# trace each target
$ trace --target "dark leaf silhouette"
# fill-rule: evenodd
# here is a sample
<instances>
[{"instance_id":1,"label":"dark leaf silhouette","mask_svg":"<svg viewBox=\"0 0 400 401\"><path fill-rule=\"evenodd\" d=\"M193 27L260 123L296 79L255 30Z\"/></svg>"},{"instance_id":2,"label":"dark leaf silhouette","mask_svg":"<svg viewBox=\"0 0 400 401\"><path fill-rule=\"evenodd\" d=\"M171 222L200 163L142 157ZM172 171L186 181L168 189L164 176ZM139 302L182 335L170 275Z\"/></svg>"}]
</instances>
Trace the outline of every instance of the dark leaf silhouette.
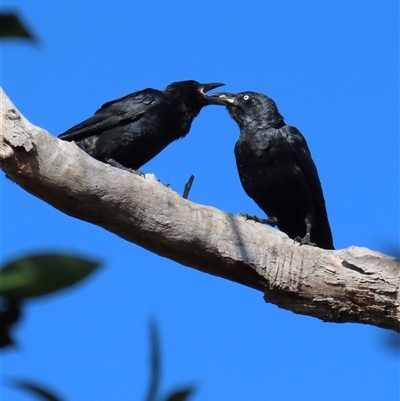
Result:
<instances>
[{"instance_id":1,"label":"dark leaf silhouette","mask_svg":"<svg viewBox=\"0 0 400 401\"><path fill-rule=\"evenodd\" d=\"M0 38L18 38L27 39L32 41L36 40L34 36L31 32L22 21L18 14L14 12L10 12L6 13L0 13Z\"/></svg>"},{"instance_id":2,"label":"dark leaf silhouette","mask_svg":"<svg viewBox=\"0 0 400 401\"><path fill-rule=\"evenodd\" d=\"M183 388L173 392L172 394L167 397L165 401L185 401L193 394L194 390L194 388L190 387L186 387L188 388Z\"/></svg>"},{"instance_id":3,"label":"dark leaf silhouette","mask_svg":"<svg viewBox=\"0 0 400 401\"><path fill-rule=\"evenodd\" d=\"M16 344L11 334L11 330L15 323L19 321L21 314L21 305L19 300L11 300L0 297L1 302L0 315L0 348L4 348Z\"/></svg>"},{"instance_id":4,"label":"dark leaf silhouette","mask_svg":"<svg viewBox=\"0 0 400 401\"><path fill-rule=\"evenodd\" d=\"M43 387L33 383L33 382L26 380L21 379L14 382L14 386L27 392L33 395L37 396L38 399L48 401L62 401L62 399L57 396L53 393L48 390L43 388Z\"/></svg>"},{"instance_id":5,"label":"dark leaf silhouette","mask_svg":"<svg viewBox=\"0 0 400 401\"><path fill-rule=\"evenodd\" d=\"M144 401L156 401L161 379L161 348L160 343L158 326L153 319L149 324L150 350L150 379L146 397Z\"/></svg>"}]
</instances>

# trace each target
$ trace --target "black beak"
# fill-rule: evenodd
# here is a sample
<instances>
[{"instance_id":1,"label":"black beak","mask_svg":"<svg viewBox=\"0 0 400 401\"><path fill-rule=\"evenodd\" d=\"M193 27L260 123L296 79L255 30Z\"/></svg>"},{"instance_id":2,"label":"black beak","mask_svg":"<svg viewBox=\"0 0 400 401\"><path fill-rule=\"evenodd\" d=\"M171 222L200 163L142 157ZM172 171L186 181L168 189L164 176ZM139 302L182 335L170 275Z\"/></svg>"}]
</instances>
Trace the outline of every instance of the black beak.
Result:
<instances>
[{"instance_id":1,"label":"black beak","mask_svg":"<svg viewBox=\"0 0 400 401\"><path fill-rule=\"evenodd\" d=\"M236 98L236 94L229 93L225 92L218 92L210 95L209 97L216 99L222 103L217 103L220 104L224 104L225 106L229 106L234 105Z\"/></svg>"},{"instance_id":2,"label":"black beak","mask_svg":"<svg viewBox=\"0 0 400 401\"><path fill-rule=\"evenodd\" d=\"M220 99L206 95L207 92L215 88L225 85L226 84L220 83L210 83L206 84L202 84L198 85L200 86L199 92L205 97L203 98L207 105L212 105L210 104L219 105L225 105L225 103L220 100Z\"/></svg>"},{"instance_id":3,"label":"black beak","mask_svg":"<svg viewBox=\"0 0 400 401\"><path fill-rule=\"evenodd\" d=\"M209 91L218 87L224 86L226 84L222 83L210 83L206 84L200 84L200 92L204 94L205 94Z\"/></svg>"}]
</instances>

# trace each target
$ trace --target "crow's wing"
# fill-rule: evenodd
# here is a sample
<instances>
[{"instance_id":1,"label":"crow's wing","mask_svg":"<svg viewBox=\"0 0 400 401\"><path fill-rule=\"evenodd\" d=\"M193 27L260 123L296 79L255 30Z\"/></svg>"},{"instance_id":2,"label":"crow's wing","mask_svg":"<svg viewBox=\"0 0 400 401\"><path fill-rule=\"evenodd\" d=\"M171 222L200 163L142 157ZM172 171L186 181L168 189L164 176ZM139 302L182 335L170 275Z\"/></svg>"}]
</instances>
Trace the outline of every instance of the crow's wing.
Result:
<instances>
[{"instance_id":1,"label":"crow's wing","mask_svg":"<svg viewBox=\"0 0 400 401\"><path fill-rule=\"evenodd\" d=\"M299 165L305 176L310 186L316 200L321 201L325 203L323 195L322 189L317 170L315 164L312 159L311 154L305 139L298 129L294 127L290 126L285 126L279 129L290 145L292 150L295 155Z\"/></svg>"},{"instance_id":2,"label":"crow's wing","mask_svg":"<svg viewBox=\"0 0 400 401\"><path fill-rule=\"evenodd\" d=\"M320 239L320 246L329 249L334 249L332 235L328 219L326 208L325 201L321 184L315 164L312 159L306 140L297 128L290 126L285 126L280 129L289 143L298 161L300 167L309 183L313 195L315 212L314 232Z\"/></svg>"},{"instance_id":3,"label":"crow's wing","mask_svg":"<svg viewBox=\"0 0 400 401\"><path fill-rule=\"evenodd\" d=\"M148 109L166 99L164 92L157 90L148 88L108 102L104 104L97 110L93 116L78 124L58 136L58 138L69 141L78 141L94 135L98 135L107 130L120 125L124 125L139 119L145 114Z\"/></svg>"}]
</instances>

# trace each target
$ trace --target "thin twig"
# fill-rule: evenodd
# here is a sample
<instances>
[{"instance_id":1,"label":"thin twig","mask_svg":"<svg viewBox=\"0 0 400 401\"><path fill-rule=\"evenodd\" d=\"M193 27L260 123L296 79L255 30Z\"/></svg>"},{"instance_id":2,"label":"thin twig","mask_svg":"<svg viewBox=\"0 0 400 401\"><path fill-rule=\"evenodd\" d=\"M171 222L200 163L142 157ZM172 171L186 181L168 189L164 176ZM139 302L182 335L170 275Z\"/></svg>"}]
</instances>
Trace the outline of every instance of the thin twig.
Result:
<instances>
[{"instance_id":1,"label":"thin twig","mask_svg":"<svg viewBox=\"0 0 400 401\"><path fill-rule=\"evenodd\" d=\"M194 175L191 175L189 178L188 182L185 185L183 195L182 195L184 199L187 199L191 188L194 180Z\"/></svg>"}]
</instances>

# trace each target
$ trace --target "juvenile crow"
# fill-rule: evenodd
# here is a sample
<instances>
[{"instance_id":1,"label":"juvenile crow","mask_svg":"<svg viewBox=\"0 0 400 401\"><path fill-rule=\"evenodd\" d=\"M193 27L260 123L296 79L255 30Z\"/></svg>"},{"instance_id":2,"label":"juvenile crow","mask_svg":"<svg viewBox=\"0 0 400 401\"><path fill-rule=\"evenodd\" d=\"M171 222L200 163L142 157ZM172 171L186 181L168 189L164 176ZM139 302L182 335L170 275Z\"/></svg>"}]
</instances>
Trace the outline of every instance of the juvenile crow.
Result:
<instances>
[{"instance_id":1,"label":"juvenile crow","mask_svg":"<svg viewBox=\"0 0 400 401\"><path fill-rule=\"evenodd\" d=\"M235 146L235 156L240 180L245 191L268 216L268 219L252 218L257 221L276 225L291 238L298 240L303 244L315 245L327 249L334 249L331 231L327 215L323 193L316 167L313 161L305 139L296 127L286 125L273 100L263 94L248 91L235 94L227 93L216 93L212 94L225 102L229 113L237 123L240 129L240 136ZM245 215L248 219L252 217Z\"/></svg>"},{"instance_id":2,"label":"juvenile crow","mask_svg":"<svg viewBox=\"0 0 400 401\"><path fill-rule=\"evenodd\" d=\"M75 141L77 145L87 153L96 159L118 168L136 170L154 157L172 142L185 136L189 131L192 123L203 107L212 104L225 104L218 99L206 96L206 92L225 84L215 83L202 84L193 80L188 80L173 83L167 86L164 91L148 88L106 103L91 117L61 134L59 138L68 141Z\"/></svg>"}]
</instances>

